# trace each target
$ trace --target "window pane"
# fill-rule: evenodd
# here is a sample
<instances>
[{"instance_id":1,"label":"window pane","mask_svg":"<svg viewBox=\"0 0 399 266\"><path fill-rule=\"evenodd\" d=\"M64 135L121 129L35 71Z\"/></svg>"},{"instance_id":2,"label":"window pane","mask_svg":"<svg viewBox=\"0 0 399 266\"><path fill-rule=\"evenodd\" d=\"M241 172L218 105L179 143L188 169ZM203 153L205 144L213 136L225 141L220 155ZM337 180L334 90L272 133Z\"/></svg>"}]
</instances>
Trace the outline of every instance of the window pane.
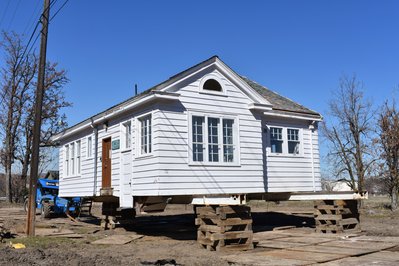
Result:
<instances>
[{"instance_id":1,"label":"window pane","mask_svg":"<svg viewBox=\"0 0 399 266\"><path fill-rule=\"evenodd\" d=\"M271 152L274 153L282 153L282 141L276 140L271 140Z\"/></svg>"},{"instance_id":2,"label":"window pane","mask_svg":"<svg viewBox=\"0 0 399 266\"><path fill-rule=\"evenodd\" d=\"M209 161L212 162L218 162L219 160L219 154L218 135L218 131L219 119L217 118L208 118L208 151Z\"/></svg>"},{"instance_id":3,"label":"window pane","mask_svg":"<svg viewBox=\"0 0 399 266\"><path fill-rule=\"evenodd\" d=\"M125 132L124 136L125 134L124 141L124 148L128 149L129 148L131 147L131 124L132 123L128 122L124 124L124 134Z\"/></svg>"},{"instance_id":4,"label":"window pane","mask_svg":"<svg viewBox=\"0 0 399 266\"><path fill-rule=\"evenodd\" d=\"M87 148L87 157L91 157L92 155L92 137L88 137L87 143L88 141Z\"/></svg>"},{"instance_id":5,"label":"window pane","mask_svg":"<svg viewBox=\"0 0 399 266\"><path fill-rule=\"evenodd\" d=\"M299 130L297 129L287 129L287 134L289 142L290 140L294 141L298 141L299 139Z\"/></svg>"},{"instance_id":6,"label":"window pane","mask_svg":"<svg viewBox=\"0 0 399 266\"><path fill-rule=\"evenodd\" d=\"M271 140L282 140L282 128L277 128L271 127L270 130L270 136Z\"/></svg>"},{"instance_id":7,"label":"window pane","mask_svg":"<svg viewBox=\"0 0 399 266\"><path fill-rule=\"evenodd\" d=\"M152 151L152 127L151 122L152 124L151 117L152 116L148 116L147 118L148 122L148 152L151 153Z\"/></svg>"},{"instance_id":8,"label":"window pane","mask_svg":"<svg viewBox=\"0 0 399 266\"><path fill-rule=\"evenodd\" d=\"M81 153L81 142L79 141L76 142L77 148L77 157L76 162L77 166L76 167L78 175L80 172L80 163L81 159L80 161Z\"/></svg>"},{"instance_id":9,"label":"window pane","mask_svg":"<svg viewBox=\"0 0 399 266\"><path fill-rule=\"evenodd\" d=\"M151 153L152 134L151 129L151 115L146 116L146 117L139 119L140 123L140 128L141 126L140 133L141 133L140 140L141 154L144 154Z\"/></svg>"},{"instance_id":10,"label":"window pane","mask_svg":"<svg viewBox=\"0 0 399 266\"><path fill-rule=\"evenodd\" d=\"M233 128L234 120L228 119L223 119L223 161L226 162L233 162L234 160L234 154L233 135Z\"/></svg>"},{"instance_id":11,"label":"window pane","mask_svg":"<svg viewBox=\"0 0 399 266\"><path fill-rule=\"evenodd\" d=\"M203 129L204 117L193 116L192 119L192 124L193 152L193 161L203 161L203 152L204 148L203 143Z\"/></svg>"},{"instance_id":12,"label":"window pane","mask_svg":"<svg viewBox=\"0 0 399 266\"><path fill-rule=\"evenodd\" d=\"M299 154L299 142L289 141L288 144L288 150L290 154Z\"/></svg>"}]
</instances>

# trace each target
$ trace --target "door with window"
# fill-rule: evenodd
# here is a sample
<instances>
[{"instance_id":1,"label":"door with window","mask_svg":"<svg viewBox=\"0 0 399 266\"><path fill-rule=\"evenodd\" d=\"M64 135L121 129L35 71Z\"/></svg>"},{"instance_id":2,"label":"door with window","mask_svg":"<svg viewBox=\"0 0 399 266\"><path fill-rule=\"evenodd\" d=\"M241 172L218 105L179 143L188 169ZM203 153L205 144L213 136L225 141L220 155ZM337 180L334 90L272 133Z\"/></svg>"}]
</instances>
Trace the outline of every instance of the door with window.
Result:
<instances>
[{"instance_id":1,"label":"door with window","mask_svg":"<svg viewBox=\"0 0 399 266\"><path fill-rule=\"evenodd\" d=\"M102 140L102 188L111 188L111 154L112 156L111 149L111 138L107 138Z\"/></svg>"}]
</instances>

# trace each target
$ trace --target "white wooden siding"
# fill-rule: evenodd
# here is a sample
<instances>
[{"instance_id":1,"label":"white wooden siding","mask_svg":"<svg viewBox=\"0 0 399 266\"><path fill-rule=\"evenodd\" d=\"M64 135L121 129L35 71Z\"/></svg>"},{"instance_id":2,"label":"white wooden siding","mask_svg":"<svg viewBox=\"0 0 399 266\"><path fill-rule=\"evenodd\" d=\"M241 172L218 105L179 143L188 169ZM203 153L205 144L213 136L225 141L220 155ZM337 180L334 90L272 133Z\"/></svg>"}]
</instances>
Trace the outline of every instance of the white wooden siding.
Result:
<instances>
[{"instance_id":1,"label":"white wooden siding","mask_svg":"<svg viewBox=\"0 0 399 266\"><path fill-rule=\"evenodd\" d=\"M102 140L111 136L111 141L121 138L121 124L131 119L132 139L131 152L133 161L130 166L125 162L124 174L129 166L132 172L130 192L134 196L225 194L279 192L313 191L313 184L317 190L321 190L318 139L317 129L313 133L312 143L308 122L302 122L286 119L271 119L259 113L254 113L248 110L248 104L252 102L246 95L226 78L221 77L226 90L224 95L216 95L199 92L200 75L179 87L173 89L180 94L179 102L163 102L133 111L109 122L106 130L102 125L98 129L98 140L97 157L93 148L93 158L87 158L87 135L93 135L92 142L95 146L95 137L91 129L63 141L59 154L60 186L60 196L65 197L99 195L102 182ZM189 159L191 146L189 142L191 131L189 127L189 116L191 112L230 116L237 118L239 139L239 164L211 166L191 165ZM263 132L266 126L276 124L283 127L294 126L301 129L302 135L301 143L303 152L299 156L285 155L277 156L271 155L267 133ZM152 154L137 157L138 142L137 137L137 116L152 113ZM81 139L81 175L65 177L65 144ZM123 147L112 151L111 185L115 196L120 196L122 184L128 185L128 180L121 180L121 154ZM97 181L94 185L95 174L94 167L97 158ZM312 171L312 146L314 171ZM126 189L121 192L126 195Z\"/></svg>"}]
</instances>

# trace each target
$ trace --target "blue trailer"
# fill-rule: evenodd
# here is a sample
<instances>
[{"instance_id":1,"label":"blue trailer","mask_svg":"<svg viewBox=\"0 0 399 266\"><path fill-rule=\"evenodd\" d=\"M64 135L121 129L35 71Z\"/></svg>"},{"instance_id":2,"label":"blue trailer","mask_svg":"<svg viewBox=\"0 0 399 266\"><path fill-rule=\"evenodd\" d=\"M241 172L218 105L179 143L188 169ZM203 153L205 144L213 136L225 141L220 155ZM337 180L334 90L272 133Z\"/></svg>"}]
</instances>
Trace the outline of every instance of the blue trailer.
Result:
<instances>
[{"instance_id":1,"label":"blue trailer","mask_svg":"<svg viewBox=\"0 0 399 266\"><path fill-rule=\"evenodd\" d=\"M36 194L36 208L40 210L41 216L44 218L50 218L52 214L57 215L65 214L66 213L74 215L78 215L80 211L80 207L82 202L82 198L78 197L70 198L62 198L58 196L59 186L59 180L44 179L38 179ZM25 199L24 208L27 212L28 204L28 198Z\"/></svg>"}]
</instances>

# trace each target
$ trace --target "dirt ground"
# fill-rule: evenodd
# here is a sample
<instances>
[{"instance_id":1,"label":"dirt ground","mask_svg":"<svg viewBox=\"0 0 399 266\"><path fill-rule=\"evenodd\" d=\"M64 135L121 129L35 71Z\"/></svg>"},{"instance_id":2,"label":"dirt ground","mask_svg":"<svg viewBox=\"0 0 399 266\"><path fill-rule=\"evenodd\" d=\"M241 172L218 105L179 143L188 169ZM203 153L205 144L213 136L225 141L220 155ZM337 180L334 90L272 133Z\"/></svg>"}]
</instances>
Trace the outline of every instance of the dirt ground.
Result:
<instances>
[{"instance_id":1,"label":"dirt ground","mask_svg":"<svg viewBox=\"0 0 399 266\"><path fill-rule=\"evenodd\" d=\"M349 258L344 249L336 252L346 256L331 257L328 251L320 258L309 253L310 258L289 258L273 246L277 244L297 249L304 241L299 239L307 239L314 244L331 241L334 250L339 249L340 241L359 236L327 236L314 233L313 202L282 202L278 204L273 202L251 202L253 221L254 239L265 245L250 251L222 252L213 252L200 248L196 241L196 230L193 211L191 205L169 205L164 213L148 215L138 215L132 225L105 231L100 228L100 221L98 217L82 217L77 223L66 217L43 219L37 216L36 238L28 238L24 237L25 214L20 206L10 206L0 202L0 220L11 233L11 238L4 239L0 246L0 265L168 265L294 265L307 265L330 260L330 265L364 265L378 258L373 264L380 265L399 265L399 213L393 213L385 207L390 201L385 197L371 197L365 203L361 213L361 223L362 233L354 249ZM97 245L92 242L115 235L118 240L125 239L126 244L109 244ZM378 252L366 248L370 241L375 241L373 246L382 245ZM27 247L23 249L13 249L9 245L22 242ZM272 260L265 252L283 257L278 260ZM292 229L272 231L283 226L292 226ZM98 214L101 207L97 206L92 213ZM287 242L283 242L287 237L292 237ZM346 241L343 245L354 243ZM273 243L268 239L277 239ZM322 250L325 246L316 246ZM359 258L359 254L368 256ZM299 250L292 250L294 255ZM375 257L370 257L372 252Z\"/></svg>"}]
</instances>

